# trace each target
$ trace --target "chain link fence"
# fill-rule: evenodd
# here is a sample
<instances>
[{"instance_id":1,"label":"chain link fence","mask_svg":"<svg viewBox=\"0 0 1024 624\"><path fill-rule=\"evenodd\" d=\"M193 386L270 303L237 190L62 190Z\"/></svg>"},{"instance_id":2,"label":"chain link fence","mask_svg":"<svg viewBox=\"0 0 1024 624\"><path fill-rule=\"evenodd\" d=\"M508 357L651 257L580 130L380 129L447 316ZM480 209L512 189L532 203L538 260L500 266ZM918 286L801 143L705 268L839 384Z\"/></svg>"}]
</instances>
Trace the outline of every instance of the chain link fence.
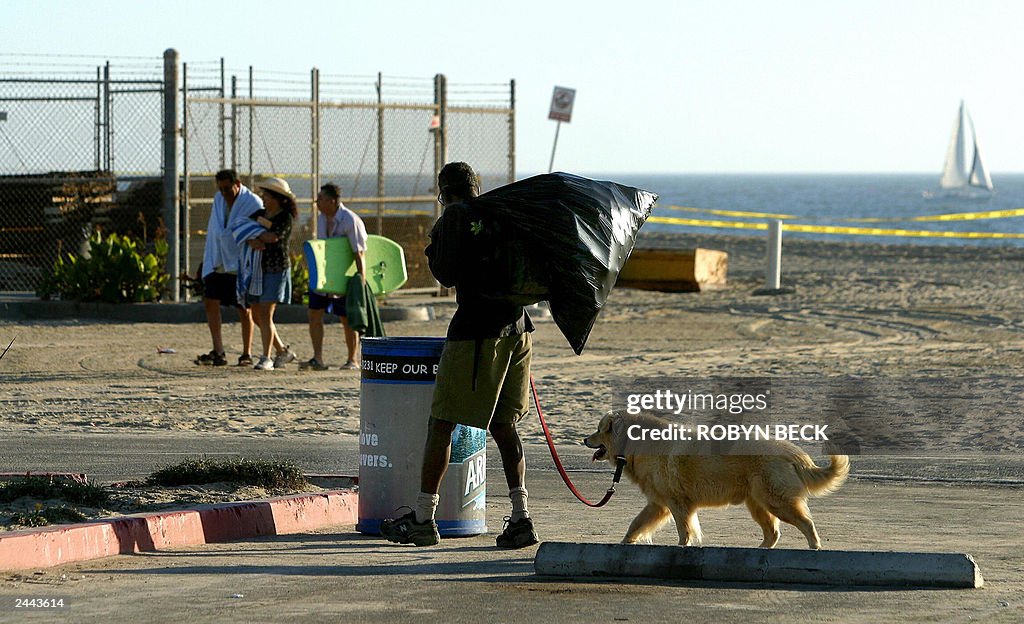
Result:
<instances>
[{"instance_id":1,"label":"chain link fence","mask_svg":"<svg viewBox=\"0 0 1024 624\"><path fill-rule=\"evenodd\" d=\"M285 178L299 199L300 218L291 241L293 255L301 252L301 243L315 233L315 195L320 185L331 181L342 187L344 202L364 218L368 231L394 239L405 247L411 287L435 286L422 256L427 234L438 212L436 174L445 161L466 160L480 172L484 191L514 180L514 83L449 85L443 74L430 78L330 75L232 69L219 62L184 63L181 68L181 202L178 232L164 231L164 77L161 59L120 59L100 65L47 58L38 63L0 53L0 291L32 291L61 251L79 251L94 228L131 234L147 242L163 234L180 242L179 266L167 272L195 274L200 266L215 185L214 176L217 170L234 167L251 188L267 175Z\"/></svg>"},{"instance_id":2,"label":"chain link fence","mask_svg":"<svg viewBox=\"0 0 1024 624\"><path fill-rule=\"evenodd\" d=\"M160 59L125 59L119 66L106 61L103 65L1 55L0 60L0 266L0 291L34 291L39 281L62 251L80 252L93 228L130 234L149 243L161 227L160 215L162 163L162 68Z\"/></svg>"},{"instance_id":3,"label":"chain link fence","mask_svg":"<svg viewBox=\"0 0 1024 624\"><path fill-rule=\"evenodd\" d=\"M187 202L190 208L188 270L194 273L202 256L206 225L215 189L213 176L218 168L234 167L250 187L268 175L286 179L299 199L300 217L291 241L293 255L301 253L301 242L315 234L315 197L320 185L331 181L341 186L345 204L363 217L369 231L398 241L405 249L411 287L429 287L435 284L423 257L428 232L438 213L436 175L445 161L466 160L480 171L484 191L514 180L514 83L470 85L458 94L459 101L449 102L447 81L441 74L431 79L323 75L315 69L308 75L210 69L194 73L188 65L185 70L186 89L186 129L185 166L189 181Z\"/></svg>"}]
</instances>

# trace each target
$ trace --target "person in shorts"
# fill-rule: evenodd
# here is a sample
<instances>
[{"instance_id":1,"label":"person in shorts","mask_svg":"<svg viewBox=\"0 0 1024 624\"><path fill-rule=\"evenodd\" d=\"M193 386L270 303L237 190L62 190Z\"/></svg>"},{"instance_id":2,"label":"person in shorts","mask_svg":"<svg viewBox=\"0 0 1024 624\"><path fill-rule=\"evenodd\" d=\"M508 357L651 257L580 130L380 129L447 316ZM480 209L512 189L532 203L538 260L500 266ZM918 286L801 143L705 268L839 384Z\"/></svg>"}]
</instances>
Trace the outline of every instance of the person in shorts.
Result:
<instances>
[{"instance_id":1,"label":"person in shorts","mask_svg":"<svg viewBox=\"0 0 1024 624\"><path fill-rule=\"evenodd\" d=\"M262 342L262 352L254 367L257 371L278 369L297 359L296 354L282 342L274 321L277 304L290 303L292 289L289 244L292 227L297 215L296 199L287 182L279 177L269 177L258 184L265 208L251 215L249 223L236 224L234 231L235 238L249 247L240 260L238 291L252 308L253 319L260 330ZM271 348L277 351L271 359Z\"/></svg>"},{"instance_id":2,"label":"person in shorts","mask_svg":"<svg viewBox=\"0 0 1024 624\"><path fill-rule=\"evenodd\" d=\"M528 413L533 324L523 307L509 302L484 297L475 291L473 282L460 283L455 273L443 267L472 265L474 259L443 257L457 252L461 246L440 245L438 240L454 227L468 230L455 232L455 236L469 236L475 224L458 216L466 207L462 202L479 194L479 179L467 163L458 162L445 165L438 175L439 201L446 210L435 225L426 252L431 270L441 284L456 287L458 307L450 322L436 377L421 475L420 493L408 514L381 522L381 533L389 541L423 546L438 544L440 538L434 517L439 500L438 493L451 455L451 436L456 424L488 429L499 450L513 508L495 542L499 548L519 548L536 544L538 540L527 506L528 493L525 487L525 462L522 443L515 425Z\"/></svg>"},{"instance_id":3,"label":"person in shorts","mask_svg":"<svg viewBox=\"0 0 1024 624\"><path fill-rule=\"evenodd\" d=\"M318 194L316 203L318 210L317 235L322 238L347 237L354 253L357 272L360 280L364 282L367 235L364 223L358 215L344 206L340 199L340 188L335 184L329 183L322 186ZM301 369L328 370L323 355L324 329L324 314L329 313L339 316L343 325L347 350L347 360L342 369L358 369L359 334L352 329L348 323L344 297L320 294L309 290L308 319L313 356L310 360L299 363Z\"/></svg>"},{"instance_id":4,"label":"person in shorts","mask_svg":"<svg viewBox=\"0 0 1024 624\"><path fill-rule=\"evenodd\" d=\"M204 306L213 348L209 353L199 355L195 361L201 365L223 366L227 364L225 348L223 343L221 306L237 307L241 324L243 351L238 364L252 366L251 351L254 327L250 311L236 297L236 281L239 259L239 246L231 234L231 226L235 221L247 218L263 207L260 199L242 184L235 170L225 169L216 173L215 180L218 191L215 195L207 229L201 275L204 289Z\"/></svg>"}]
</instances>

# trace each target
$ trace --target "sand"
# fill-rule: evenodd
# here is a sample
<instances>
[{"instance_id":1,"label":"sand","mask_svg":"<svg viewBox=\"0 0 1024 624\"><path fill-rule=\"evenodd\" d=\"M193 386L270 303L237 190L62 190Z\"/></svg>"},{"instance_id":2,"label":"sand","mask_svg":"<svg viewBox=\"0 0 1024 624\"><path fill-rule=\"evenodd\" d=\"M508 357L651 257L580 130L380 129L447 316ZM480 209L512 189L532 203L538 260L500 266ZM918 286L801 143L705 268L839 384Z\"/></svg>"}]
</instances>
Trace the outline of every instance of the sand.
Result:
<instances>
[{"instance_id":1,"label":"sand","mask_svg":"<svg viewBox=\"0 0 1024 624\"><path fill-rule=\"evenodd\" d=\"M578 442L611 405L616 381L637 376L720 377L724 376L779 377L807 374L880 376L995 377L1024 371L1024 248L893 246L790 240L784 242L783 285L796 289L792 294L764 297L751 294L763 281L763 241L759 238L653 235L642 238L642 246L711 247L729 252L729 284L725 289L678 295L616 288L599 318L583 356L575 356L550 320L538 319L533 370L557 442ZM0 363L0 432L176 431L216 432L258 436L357 435L359 424L359 377L356 371L301 372L293 363L283 370L264 372L233 366L214 368L195 366L193 357L210 349L205 324L117 323L91 319L33 322L0 320L0 343L16 337L15 345ZM434 299L435 321L388 323L390 335L442 336L454 302ZM310 357L307 329L303 324L280 325L281 335L303 357ZM326 360L336 365L344 361L342 333L337 324L328 326ZM238 322L225 325L229 362L239 355ZM529 443L540 443L539 427L532 416L521 426ZM174 348L175 354L158 354L160 347ZM397 295L391 303L408 301Z\"/></svg>"},{"instance_id":2,"label":"sand","mask_svg":"<svg viewBox=\"0 0 1024 624\"><path fill-rule=\"evenodd\" d=\"M540 581L531 576L533 551L509 553L492 549L493 533L411 556L408 551L340 529L295 538L290 536L64 566L55 570L5 574L2 589L11 594L42 588L71 598L78 618L105 620L162 613L221 622L227 609L248 609L246 619L295 619L297 613L337 613L411 617L433 611L464 621L479 621L479 613L571 618L592 594L615 619L678 620L679 609L704 621L781 620L798 614L808 621L958 621L972 618L1019 622L1022 586L1020 512L1024 490L1024 453L974 456L947 454L918 457L862 456L853 458L852 479L836 493L811 503L827 548L969 552L976 556L986 578L986 589L968 592L835 590L706 584ZM802 375L979 379L976 396L995 404L1017 400L998 381L1024 371L1024 292L1021 271L1024 249L893 247L786 240L783 282L796 292L771 298L751 296L763 280L761 239L658 236L645 238L644 244L718 248L730 252L729 287L696 295L615 290L597 324L584 356L576 357L550 321L538 320L534 372L553 434L575 469L584 467L588 452L577 444L611 405L614 383L640 375L785 378ZM359 378L354 371L305 372L196 367L191 359L210 348L205 325L132 324L85 320L22 322L0 319L0 341L18 340L0 364L0 434L34 448L40 438L70 445L97 432L200 440L200 432L227 433L258 446L293 440L354 450L359 424ZM539 426L532 415L521 425L530 458L531 507L546 540L616 542L643 500L635 485L623 484L615 502L598 512L588 512L571 500L542 454ZM737 546L760 540L743 507L701 512L707 544ZM443 335L453 303L433 301L438 320L387 324L391 335ZM494 452L488 503L494 523L508 510ZM575 471L573 478L587 494L600 494L609 481L606 472ZM300 354L309 357L305 325L283 325L281 332ZM336 364L344 360L340 327L328 327L327 360ZM782 547L803 547L795 528L784 526ZM226 327L230 354L238 356L237 323ZM672 529L664 528L656 541L672 544ZM381 601L381 586L393 589L387 602ZM178 353L159 355L157 347L173 347ZM456 580L460 591L439 590ZM229 596L257 596L249 604Z\"/></svg>"}]
</instances>

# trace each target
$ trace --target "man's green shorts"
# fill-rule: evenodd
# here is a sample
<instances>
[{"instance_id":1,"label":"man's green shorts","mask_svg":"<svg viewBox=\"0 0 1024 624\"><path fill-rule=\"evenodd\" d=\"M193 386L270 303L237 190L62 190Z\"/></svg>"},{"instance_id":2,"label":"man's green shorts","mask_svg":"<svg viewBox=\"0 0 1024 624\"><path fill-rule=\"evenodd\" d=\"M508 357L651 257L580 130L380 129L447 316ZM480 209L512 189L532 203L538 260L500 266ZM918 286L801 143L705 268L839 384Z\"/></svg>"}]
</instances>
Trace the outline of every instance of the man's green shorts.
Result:
<instances>
[{"instance_id":1,"label":"man's green shorts","mask_svg":"<svg viewBox=\"0 0 1024 624\"><path fill-rule=\"evenodd\" d=\"M527 332L520 335L476 340L448 340L441 354L432 403L431 418L486 429L490 422L515 423L521 420L529 410L529 385L532 344L531 334Z\"/></svg>"}]
</instances>

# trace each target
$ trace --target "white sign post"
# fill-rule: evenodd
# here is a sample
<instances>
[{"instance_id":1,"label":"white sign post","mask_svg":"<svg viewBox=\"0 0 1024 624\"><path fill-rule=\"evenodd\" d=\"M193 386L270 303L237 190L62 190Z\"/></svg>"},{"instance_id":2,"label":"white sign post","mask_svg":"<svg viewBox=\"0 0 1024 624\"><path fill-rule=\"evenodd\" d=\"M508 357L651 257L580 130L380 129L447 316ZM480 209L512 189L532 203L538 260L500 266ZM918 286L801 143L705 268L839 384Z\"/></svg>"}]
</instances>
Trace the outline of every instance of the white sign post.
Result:
<instances>
[{"instance_id":1,"label":"white sign post","mask_svg":"<svg viewBox=\"0 0 1024 624\"><path fill-rule=\"evenodd\" d=\"M575 89L556 86L555 85L549 113L549 119L557 120L556 131L549 168L549 174L553 169L553 165L560 127L562 121L569 123L571 120L572 111L575 97Z\"/></svg>"}]
</instances>

